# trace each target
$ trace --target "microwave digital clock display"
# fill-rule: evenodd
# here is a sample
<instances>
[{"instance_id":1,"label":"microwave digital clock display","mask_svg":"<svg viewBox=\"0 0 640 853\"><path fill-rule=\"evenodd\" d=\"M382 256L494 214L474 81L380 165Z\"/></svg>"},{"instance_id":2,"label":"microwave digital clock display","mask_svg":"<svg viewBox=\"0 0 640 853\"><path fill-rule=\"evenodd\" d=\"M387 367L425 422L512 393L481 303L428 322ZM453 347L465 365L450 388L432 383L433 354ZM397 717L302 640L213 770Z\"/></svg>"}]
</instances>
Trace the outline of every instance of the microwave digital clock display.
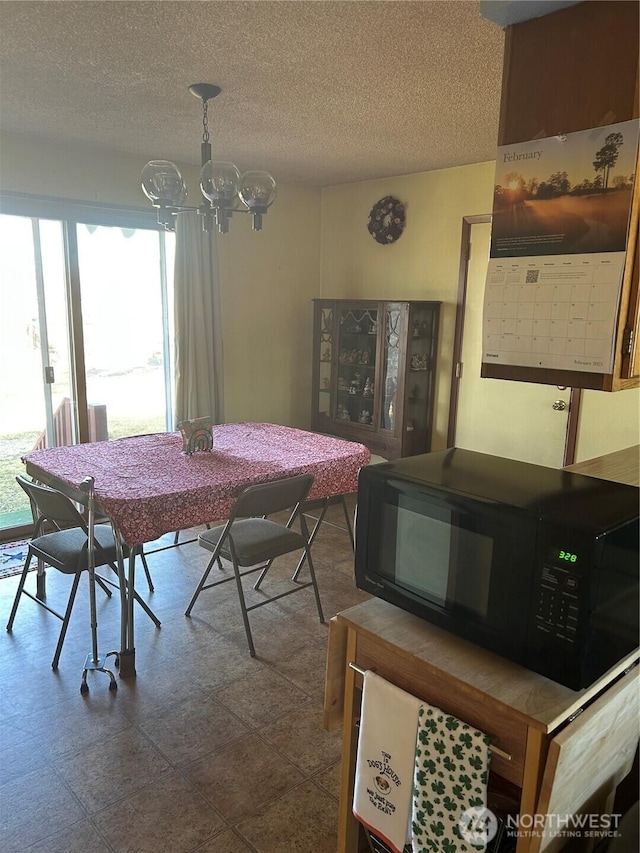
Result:
<instances>
[{"instance_id":1,"label":"microwave digital clock display","mask_svg":"<svg viewBox=\"0 0 640 853\"><path fill-rule=\"evenodd\" d=\"M550 557L554 562L562 564L572 564L574 565L578 563L578 554L574 552L554 547L551 552Z\"/></svg>"}]
</instances>

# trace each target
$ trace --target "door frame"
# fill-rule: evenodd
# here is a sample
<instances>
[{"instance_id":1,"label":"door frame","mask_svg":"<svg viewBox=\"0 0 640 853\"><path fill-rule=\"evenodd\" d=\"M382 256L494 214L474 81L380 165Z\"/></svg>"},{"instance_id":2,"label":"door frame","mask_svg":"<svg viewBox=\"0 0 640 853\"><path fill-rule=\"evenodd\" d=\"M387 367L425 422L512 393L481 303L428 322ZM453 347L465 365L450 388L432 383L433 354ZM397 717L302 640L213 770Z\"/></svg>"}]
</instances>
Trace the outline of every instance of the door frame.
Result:
<instances>
[{"instance_id":1,"label":"door frame","mask_svg":"<svg viewBox=\"0 0 640 853\"><path fill-rule=\"evenodd\" d=\"M454 447L457 422L457 413L461 375L462 351L469 263L471 252L471 237L473 224L492 223L492 214L478 214L463 216L462 223L455 325L451 378L447 438L447 448ZM563 459L563 466L573 464L575 460L576 439L581 399L581 389L571 387Z\"/></svg>"}]
</instances>

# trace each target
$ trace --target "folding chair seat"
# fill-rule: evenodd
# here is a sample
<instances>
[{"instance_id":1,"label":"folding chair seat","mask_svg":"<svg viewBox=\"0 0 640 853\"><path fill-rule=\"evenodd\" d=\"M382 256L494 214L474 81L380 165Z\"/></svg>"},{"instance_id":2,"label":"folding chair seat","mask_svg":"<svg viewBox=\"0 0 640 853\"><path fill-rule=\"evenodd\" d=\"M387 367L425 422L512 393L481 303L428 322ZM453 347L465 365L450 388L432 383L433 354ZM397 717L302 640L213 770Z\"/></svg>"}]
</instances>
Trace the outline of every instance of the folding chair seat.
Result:
<instances>
[{"instance_id":1,"label":"folding chair seat","mask_svg":"<svg viewBox=\"0 0 640 853\"><path fill-rule=\"evenodd\" d=\"M300 506L306 497L313 482L313 475L301 475L248 487L241 493L226 524L211 528L198 536L199 544L213 554L184 614L189 617L200 592L235 579L250 655L256 656L248 617L248 612L283 597L312 586L320 621L324 620L309 543L310 537L305 517L300 511ZM311 579L303 584L292 578L293 587L279 594L268 597L248 607L245 600L242 582L243 576L260 571L261 575L253 588L257 589L276 558L299 550L303 550ZM207 584L211 569L221 556L231 562L235 574ZM265 517L294 507L287 526ZM297 516L300 522L300 533L291 528L291 524Z\"/></svg>"},{"instance_id":2,"label":"folding chair seat","mask_svg":"<svg viewBox=\"0 0 640 853\"><path fill-rule=\"evenodd\" d=\"M88 568L88 530L86 520L71 500L56 490L35 483L19 475L16 480L29 497L34 515L34 530L7 626L7 632L12 630L19 603L23 594L63 621L52 663L53 669L57 668L81 576ZM60 613L45 603L43 599L34 595L24 587L33 557L64 574L73 575L71 590L64 613ZM95 567L108 566L116 573L117 551L111 524L96 524L94 528L95 544ZM135 599L159 628L161 623L145 602L134 592ZM103 576L96 576L96 580L111 597L109 586L117 588L117 584ZM43 532L46 522L55 528L53 532ZM128 549L123 545L124 557L128 556Z\"/></svg>"}]
</instances>

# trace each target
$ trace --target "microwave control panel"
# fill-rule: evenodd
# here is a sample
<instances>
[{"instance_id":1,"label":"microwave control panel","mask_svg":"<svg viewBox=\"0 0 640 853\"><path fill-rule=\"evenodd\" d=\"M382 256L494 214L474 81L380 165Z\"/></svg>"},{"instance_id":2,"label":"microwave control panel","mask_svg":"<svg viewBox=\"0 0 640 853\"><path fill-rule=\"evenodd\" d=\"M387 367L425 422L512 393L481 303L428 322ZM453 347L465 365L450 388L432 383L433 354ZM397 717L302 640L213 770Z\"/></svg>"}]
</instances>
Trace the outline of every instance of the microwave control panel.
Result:
<instances>
[{"instance_id":1,"label":"microwave control panel","mask_svg":"<svg viewBox=\"0 0 640 853\"><path fill-rule=\"evenodd\" d=\"M553 638L574 644L577 636L579 613L579 591L581 578L568 567L544 564L538 586L535 616L536 629L543 634L549 634L549 639Z\"/></svg>"}]
</instances>

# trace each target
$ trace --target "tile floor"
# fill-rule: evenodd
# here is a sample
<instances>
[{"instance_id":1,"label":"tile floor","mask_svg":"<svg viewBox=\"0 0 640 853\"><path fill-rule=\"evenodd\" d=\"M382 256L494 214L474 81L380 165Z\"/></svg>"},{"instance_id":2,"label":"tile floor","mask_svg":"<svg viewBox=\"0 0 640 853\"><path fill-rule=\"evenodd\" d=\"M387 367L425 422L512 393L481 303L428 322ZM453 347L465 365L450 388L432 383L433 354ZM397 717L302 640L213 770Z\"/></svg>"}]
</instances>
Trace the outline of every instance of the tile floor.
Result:
<instances>
[{"instance_id":1,"label":"tile floor","mask_svg":"<svg viewBox=\"0 0 640 853\"><path fill-rule=\"evenodd\" d=\"M194 542L148 556L156 591L149 594L141 571L136 585L163 623L159 631L139 608L136 612L136 679L119 679L119 690L110 692L106 675L89 672L89 694L79 694L80 677L87 653L91 651L87 585L81 586L57 673L50 667L60 622L24 596L11 634L0 630L0 851L40 853L189 853L334 853L336 844L341 731L327 733L321 723L328 626L319 622L311 588L250 613L257 658L249 657L234 582L202 593L189 620L183 613L209 556ZM368 597L354 587L352 553L346 531L323 524L312 550L326 619ZM100 653L119 647L119 607L116 593L110 601L97 590ZM6 625L18 577L0 580L0 623ZM47 578L49 603L66 601L68 579L49 569ZM286 556L274 565L266 591L282 586L296 561ZM340 524L341 507L330 508L330 518Z\"/></svg>"}]
</instances>

